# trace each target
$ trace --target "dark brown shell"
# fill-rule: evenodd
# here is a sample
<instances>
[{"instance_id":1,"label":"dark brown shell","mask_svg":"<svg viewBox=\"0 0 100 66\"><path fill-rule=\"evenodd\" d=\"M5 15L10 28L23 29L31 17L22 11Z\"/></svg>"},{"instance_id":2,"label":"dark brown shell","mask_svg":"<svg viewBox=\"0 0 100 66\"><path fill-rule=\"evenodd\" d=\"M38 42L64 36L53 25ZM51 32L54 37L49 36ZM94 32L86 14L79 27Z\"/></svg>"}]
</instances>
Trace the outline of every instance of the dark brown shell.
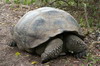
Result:
<instances>
[{"instance_id":1,"label":"dark brown shell","mask_svg":"<svg viewBox=\"0 0 100 66\"><path fill-rule=\"evenodd\" d=\"M36 47L44 42L45 42L51 37L53 37L65 31L72 31L77 32L80 36L81 34L80 27L76 20L68 13L62 10L54 8L48 7L43 7L32 11L30 11L23 16L15 26L14 31L14 37L15 41L19 44L17 44L19 48L23 49L26 48L32 48Z\"/></svg>"}]
</instances>

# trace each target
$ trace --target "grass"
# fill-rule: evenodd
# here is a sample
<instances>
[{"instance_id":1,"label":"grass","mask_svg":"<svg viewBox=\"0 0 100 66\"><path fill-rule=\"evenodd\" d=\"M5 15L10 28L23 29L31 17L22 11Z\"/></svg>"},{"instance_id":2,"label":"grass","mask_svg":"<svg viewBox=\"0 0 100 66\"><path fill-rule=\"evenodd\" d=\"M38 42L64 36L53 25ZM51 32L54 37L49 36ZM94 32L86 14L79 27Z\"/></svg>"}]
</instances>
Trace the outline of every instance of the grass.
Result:
<instances>
[{"instance_id":1,"label":"grass","mask_svg":"<svg viewBox=\"0 0 100 66\"><path fill-rule=\"evenodd\" d=\"M83 61L86 63L88 63L88 66L94 66L94 64L98 64L96 63L100 62L100 57L98 57L92 54L93 53L88 53L88 54L85 60Z\"/></svg>"},{"instance_id":2,"label":"grass","mask_svg":"<svg viewBox=\"0 0 100 66\"><path fill-rule=\"evenodd\" d=\"M34 0L11 0L13 1L9 0L5 0L6 3L12 3L12 2L16 4L20 4L29 5L34 3L36 1Z\"/></svg>"}]
</instances>

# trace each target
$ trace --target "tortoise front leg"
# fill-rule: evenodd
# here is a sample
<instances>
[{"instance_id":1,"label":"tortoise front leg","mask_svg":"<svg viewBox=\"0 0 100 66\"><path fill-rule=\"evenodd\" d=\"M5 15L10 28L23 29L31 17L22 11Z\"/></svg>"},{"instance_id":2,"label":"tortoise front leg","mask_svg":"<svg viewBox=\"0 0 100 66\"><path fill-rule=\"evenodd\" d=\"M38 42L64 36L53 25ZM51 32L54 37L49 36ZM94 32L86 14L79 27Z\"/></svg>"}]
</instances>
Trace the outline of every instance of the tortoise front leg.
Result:
<instances>
[{"instance_id":1,"label":"tortoise front leg","mask_svg":"<svg viewBox=\"0 0 100 66\"><path fill-rule=\"evenodd\" d=\"M65 45L66 43L66 50L68 50L68 52L72 53L76 58L80 58L86 55L87 47L86 43L81 39L77 36L75 35L68 35L65 40L66 41Z\"/></svg>"},{"instance_id":2,"label":"tortoise front leg","mask_svg":"<svg viewBox=\"0 0 100 66\"><path fill-rule=\"evenodd\" d=\"M41 56L42 60L42 63L44 63L50 60L59 56L62 51L63 41L61 39L57 38L52 40L51 39L50 43L49 43L44 51L44 54L43 52Z\"/></svg>"}]
</instances>

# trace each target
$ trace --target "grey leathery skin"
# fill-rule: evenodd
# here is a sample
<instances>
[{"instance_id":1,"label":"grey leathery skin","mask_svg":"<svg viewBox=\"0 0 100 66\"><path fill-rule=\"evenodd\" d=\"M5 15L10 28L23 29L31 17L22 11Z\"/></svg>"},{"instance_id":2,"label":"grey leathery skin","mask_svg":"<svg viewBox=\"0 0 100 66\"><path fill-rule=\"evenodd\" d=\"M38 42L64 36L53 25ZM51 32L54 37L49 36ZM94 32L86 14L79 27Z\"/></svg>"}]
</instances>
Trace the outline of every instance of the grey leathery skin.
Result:
<instances>
[{"instance_id":1,"label":"grey leathery skin","mask_svg":"<svg viewBox=\"0 0 100 66\"><path fill-rule=\"evenodd\" d=\"M63 42L61 39L57 38L53 40L49 43L44 51L41 56L42 60L42 63L44 63L50 60L51 59L58 57L61 53L62 52Z\"/></svg>"}]
</instances>

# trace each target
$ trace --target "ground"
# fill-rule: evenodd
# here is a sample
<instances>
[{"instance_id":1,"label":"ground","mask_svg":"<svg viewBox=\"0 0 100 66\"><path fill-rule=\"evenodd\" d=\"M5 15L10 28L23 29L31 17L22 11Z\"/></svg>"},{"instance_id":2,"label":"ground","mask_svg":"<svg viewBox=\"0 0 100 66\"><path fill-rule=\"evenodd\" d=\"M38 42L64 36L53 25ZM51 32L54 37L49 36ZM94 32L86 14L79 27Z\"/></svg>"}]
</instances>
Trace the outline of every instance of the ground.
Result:
<instances>
[{"instance_id":1,"label":"ground","mask_svg":"<svg viewBox=\"0 0 100 66\"><path fill-rule=\"evenodd\" d=\"M10 34L10 28L15 25L18 21L23 15L24 14L30 10L32 10L38 7L32 6L25 6L19 7L19 5L15 5L0 3L0 66L100 66L100 44L98 43L99 44L94 46L93 44L92 46L93 47L89 48L89 52L90 52L86 58L87 59L77 59L73 57L68 55L66 56L61 56L56 59L52 60L47 63L43 64L41 64L41 58L39 56L30 54L26 52L22 51L15 47L9 47L8 45ZM93 36L91 33L86 39L85 37L85 42L88 43L92 44L92 42L95 40L93 39L95 38L91 38L91 34L92 36L93 37L94 33ZM90 46L92 45L88 45Z\"/></svg>"}]
</instances>

